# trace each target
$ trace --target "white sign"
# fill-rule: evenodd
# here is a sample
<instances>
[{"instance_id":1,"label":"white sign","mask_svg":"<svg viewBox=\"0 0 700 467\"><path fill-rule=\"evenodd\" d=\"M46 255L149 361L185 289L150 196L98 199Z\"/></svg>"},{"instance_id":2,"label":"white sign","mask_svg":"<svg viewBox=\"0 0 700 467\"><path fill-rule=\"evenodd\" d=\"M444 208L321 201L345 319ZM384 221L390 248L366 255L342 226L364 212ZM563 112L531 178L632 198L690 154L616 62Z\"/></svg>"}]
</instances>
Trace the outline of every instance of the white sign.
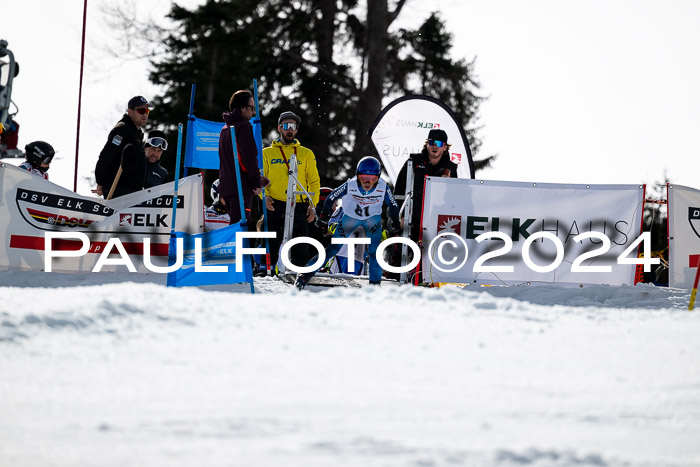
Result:
<instances>
[{"instance_id":1,"label":"white sign","mask_svg":"<svg viewBox=\"0 0 700 467\"><path fill-rule=\"evenodd\" d=\"M668 185L668 215L669 237L669 286L688 289L692 288L700 256L700 190L678 185Z\"/></svg>"},{"instance_id":2,"label":"white sign","mask_svg":"<svg viewBox=\"0 0 700 467\"><path fill-rule=\"evenodd\" d=\"M423 280L427 282L450 282L492 285L541 284L545 283L630 285L634 283L635 265L618 263L618 257L640 236L644 185L568 185L486 181L427 177L422 221L423 257ZM636 247L629 257L636 258Z\"/></svg>"},{"instance_id":3,"label":"white sign","mask_svg":"<svg viewBox=\"0 0 700 467\"><path fill-rule=\"evenodd\" d=\"M370 130L370 136L381 159L385 170L394 185L403 165L411 153L420 153L431 129L441 129L445 131L448 137L448 143L452 145L449 150L452 162L458 165L458 178L473 178L473 170L470 151L464 130L458 122L452 111L442 102L426 96L405 96L389 104L382 112L373 126Z\"/></svg>"},{"instance_id":4,"label":"white sign","mask_svg":"<svg viewBox=\"0 0 700 467\"><path fill-rule=\"evenodd\" d=\"M91 270L111 239L118 238L131 258L141 258L143 254L143 238L150 238L150 252L155 265L167 264L168 246L172 224L174 182L147 189L108 201L96 198L82 196L11 165L0 163L0 268L38 270L44 270L45 232L81 232L88 235L90 242L88 254L78 257L56 258L52 264L52 271L71 272L86 272ZM202 176L197 174L179 181L176 230L191 233L203 232ZM79 250L82 242L68 239L54 239L53 250ZM127 271L127 267L106 265L104 271ZM137 272L148 272L142 262L134 261ZM119 257L115 248L111 258Z\"/></svg>"}]
</instances>

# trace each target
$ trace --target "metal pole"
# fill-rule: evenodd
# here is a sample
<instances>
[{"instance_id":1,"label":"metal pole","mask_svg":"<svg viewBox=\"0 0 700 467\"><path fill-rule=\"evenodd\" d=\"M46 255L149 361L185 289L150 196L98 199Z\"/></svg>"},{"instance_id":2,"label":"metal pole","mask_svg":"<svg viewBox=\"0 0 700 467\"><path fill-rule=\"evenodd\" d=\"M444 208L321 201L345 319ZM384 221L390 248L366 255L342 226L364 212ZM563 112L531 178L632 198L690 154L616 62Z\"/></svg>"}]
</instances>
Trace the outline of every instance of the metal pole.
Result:
<instances>
[{"instance_id":1,"label":"metal pole","mask_svg":"<svg viewBox=\"0 0 700 467\"><path fill-rule=\"evenodd\" d=\"M175 228L176 220L179 180L179 172L181 153L182 132L183 124L178 124L178 136L177 149L176 164L174 186L174 190L172 202L173 209L169 244L168 265L171 266L177 261L177 253L175 250L177 247L177 240ZM168 280L166 285L171 286L170 280Z\"/></svg>"},{"instance_id":2,"label":"metal pole","mask_svg":"<svg viewBox=\"0 0 700 467\"><path fill-rule=\"evenodd\" d=\"M263 157L262 132L259 108L258 95L257 79L254 79L253 82L256 116L253 120L253 125L256 130L256 141L258 145L258 161L259 169L263 172ZM266 191L263 187L262 194L263 216L263 227L265 232L269 232L268 225L268 213L266 203ZM270 251L269 238L265 238L266 262L266 271L268 276L270 276L272 268L270 257Z\"/></svg>"},{"instance_id":3,"label":"metal pole","mask_svg":"<svg viewBox=\"0 0 700 467\"><path fill-rule=\"evenodd\" d=\"M414 187L414 177L412 160L410 157L407 164L406 185L406 194L404 218L403 236L406 238L410 238L410 231L412 219L413 205L414 195L413 197ZM407 264L407 245L402 243L401 258L401 268ZM400 283L407 283L407 276L406 272L400 272Z\"/></svg>"},{"instance_id":4,"label":"metal pole","mask_svg":"<svg viewBox=\"0 0 700 467\"><path fill-rule=\"evenodd\" d=\"M85 43L86 29L87 0L84 0L83 24L82 35L81 60L79 86L79 92L78 107L77 120L76 143L75 163L74 176L74 182L73 191L77 192L78 165L79 149L79 140L81 116L82 89L84 69Z\"/></svg>"},{"instance_id":5,"label":"metal pole","mask_svg":"<svg viewBox=\"0 0 700 467\"><path fill-rule=\"evenodd\" d=\"M188 115L188 131L192 128L192 126L189 122L193 121L195 118L193 113L196 87L196 84L192 84L191 89L191 93L189 110ZM188 167L184 167L184 176L187 177L188 173ZM194 138L194 136L188 132L187 138Z\"/></svg>"},{"instance_id":6,"label":"metal pole","mask_svg":"<svg viewBox=\"0 0 700 467\"><path fill-rule=\"evenodd\" d=\"M241 180L239 162L235 133L235 127L230 127L234 160L238 192L240 213L241 214L241 218L240 222L242 226L247 228L247 220L246 218L244 204ZM251 268L251 279L250 284L251 290L251 294L255 294L254 287L254 282L252 274L252 266Z\"/></svg>"},{"instance_id":7,"label":"metal pole","mask_svg":"<svg viewBox=\"0 0 700 467\"><path fill-rule=\"evenodd\" d=\"M171 239L175 234L176 211L178 199L179 178L181 155L181 148L183 128L183 124L178 124L178 131L177 152L176 159L175 178L174 182L173 205L173 209L171 231Z\"/></svg>"}]
</instances>

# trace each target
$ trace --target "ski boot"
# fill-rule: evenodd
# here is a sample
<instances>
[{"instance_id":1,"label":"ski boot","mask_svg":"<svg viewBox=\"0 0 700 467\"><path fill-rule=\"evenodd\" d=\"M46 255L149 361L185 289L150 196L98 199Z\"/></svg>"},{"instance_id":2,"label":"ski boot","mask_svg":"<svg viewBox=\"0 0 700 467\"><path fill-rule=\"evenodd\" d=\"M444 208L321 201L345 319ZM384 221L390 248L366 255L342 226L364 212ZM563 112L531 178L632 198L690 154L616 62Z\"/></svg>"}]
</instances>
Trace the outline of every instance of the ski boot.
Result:
<instances>
[{"instance_id":1,"label":"ski boot","mask_svg":"<svg viewBox=\"0 0 700 467\"><path fill-rule=\"evenodd\" d=\"M372 285L381 286L381 280L377 281L369 281L369 285Z\"/></svg>"},{"instance_id":2,"label":"ski boot","mask_svg":"<svg viewBox=\"0 0 700 467\"><path fill-rule=\"evenodd\" d=\"M263 277L267 276L267 272L266 268L262 265L257 263L254 263L253 270L253 276L256 277Z\"/></svg>"},{"instance_id":3,"label":"ski boot","mask_svg":"<svg viewBox=\"0 0 700 467\"><path fill-rule=\"evenodd\" d=\"M302 290L306 287L312 276L311 274L305 273L300 273L297 277L294 285L298 290Z\"/></svg>"}]
</instances>

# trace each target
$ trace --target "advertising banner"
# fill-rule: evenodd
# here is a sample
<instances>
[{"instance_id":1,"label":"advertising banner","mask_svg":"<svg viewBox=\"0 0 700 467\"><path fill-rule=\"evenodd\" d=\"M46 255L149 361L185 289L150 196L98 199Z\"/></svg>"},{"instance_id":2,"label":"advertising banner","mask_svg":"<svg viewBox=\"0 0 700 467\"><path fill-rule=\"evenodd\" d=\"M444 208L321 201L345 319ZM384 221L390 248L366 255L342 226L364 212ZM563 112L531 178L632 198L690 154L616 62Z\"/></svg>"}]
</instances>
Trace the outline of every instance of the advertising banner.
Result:
<instances>
[{"instance_id":1,"label":"advertising banner","mask_svg":"<svg viewBox=\"0 0 700 467\"><path fill-rule=\"evenodd\" d=\"M190 117L187 126L187 134L185 152L185 167L194 167L204 169L219 169L219 138L220 132L224 125L224 122L216 122Z\"/></svg>"},{"instance_id":2,"label":"advertising banner","mask_svg":"<svg viewBox=\"0 0 700 467\"><path fill-rule=\"evenodd\" d=\"M692 288L693 283L700 258L700 190L680 185L668 185L668 192L669 256L669 286L688 289Z\"/></svg>"},{"instance_id":3,"label":"advertising banner","mask_svg":"<svg viewBox=\"0 0 700 467\"><path fill-rule=\"evenodd\" d=\"M604 284L617 285L634 283L635 265L618 263L618 258L640 235L645 185L577 185L543 184L427 177L422 220L423 255L422 259L423 281L494 285L543 284ZM481 233L491 237L477 241ZM629 258L637 258L634 247ZM439 236L431 246L431 241Z\"/></svg>"},{"instance_id":4,"label":"advertising banner","mask_svg":"<svg viewBox=\"0 0 700 467\"><path fill-rule=\"evenodd\" d=\"M79 250L82 243L78 237L52 240L52 252L57 254L52 261L52 270L64 272L87 272L92 270L111 238L118 239L138 272L148 272L143 264L144 238L150 238L150 255L155 266L167 265L168 247L171 226L174 183L172 182L107 201L100 198L84 197L14 166L0 163L0 268L9 269L45 270L45 236L46 232L83 233L89 238L89 248L86 254L74 257L58 257L63 252ZM180 180L177 205L176 230L192 233L203 232L202 176L198 174ZM127 271L127 267L106 264L101 271ZM110 259L118 258L117 250L111 249Z\"/></svg>"},{"instance_id":5,"label":"advertising banner","mask_svg":"<svg viewBox=\"0 0 700 467\"><path fill-rule=\"evenodd\" d=\"M456 116L448 106L439 100L431 97L418 95L408 95L395 100L384 108L370 129L369 134L382 161L385 170L394 185L403 165L411 153L420 153L431 129L442 129L447 133L448 141L451 146L449 150L452 162L458 165L458 178L474 178L473 162L466 135Z\"/></svg>"},{"instance_id":6,"label":"advertising banner","mask_svg":"<svg viewBox=\"0 0 700 467\"><path fill-rule=\"evenodd\" d=\"M237 233L246 231L240 222L214 231L191 235L176 231L176 238L183 239L183 265L178 269L168 274L167 285L175 287L252 282L252 265L247 256L243 262L241 272L236 272L236 252L240 246L236 240ZM219 266L224 266L223 271L215 271L197 272L197 249L195 243L198 239L200 243L199 263L204 267ZM172 248L170 258L170 263L175 264L175 248Z\"/></svg>"}]
</instances>

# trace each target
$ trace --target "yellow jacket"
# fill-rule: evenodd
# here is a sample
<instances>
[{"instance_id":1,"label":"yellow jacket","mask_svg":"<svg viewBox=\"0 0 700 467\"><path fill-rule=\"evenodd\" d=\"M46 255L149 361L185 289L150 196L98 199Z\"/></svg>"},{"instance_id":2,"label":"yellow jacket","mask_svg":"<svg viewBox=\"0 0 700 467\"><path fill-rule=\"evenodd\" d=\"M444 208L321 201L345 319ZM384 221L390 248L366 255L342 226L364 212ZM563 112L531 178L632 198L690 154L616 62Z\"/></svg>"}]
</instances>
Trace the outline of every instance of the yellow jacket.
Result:
<instances>
[{"instance_id":1,"label":"yellow jacket","mask_svg":"<svg viewBox=\"0 0 700 467\"><path fill-rule=\"evenodd\" d=\"M273 142L271 146L263 149L263 167L264 175L270 180L270 184L266 187L265 195L280 201L287 201L288 167L284 160L289 161L290 157L296 150L298 165L298 173L297 178L300 184L311 194L314 205L318 204L320 193L320 179L314 154L311 150L300 145L299 141L295 139L292 144L285 145L278 139ZM306 195L297 195L297 202L306 201Z\"/></svg>"}]
</instances>

